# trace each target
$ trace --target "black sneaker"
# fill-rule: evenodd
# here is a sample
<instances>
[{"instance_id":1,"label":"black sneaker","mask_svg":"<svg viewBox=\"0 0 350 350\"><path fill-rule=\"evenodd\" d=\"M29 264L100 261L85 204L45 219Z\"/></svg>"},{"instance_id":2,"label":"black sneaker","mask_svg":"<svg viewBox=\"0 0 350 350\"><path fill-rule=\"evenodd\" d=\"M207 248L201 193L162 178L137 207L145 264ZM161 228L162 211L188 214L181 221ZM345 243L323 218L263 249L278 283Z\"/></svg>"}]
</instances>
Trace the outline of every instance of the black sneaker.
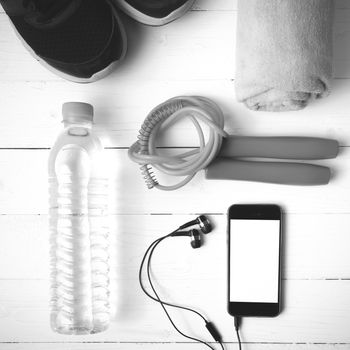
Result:
<instances>
[{"instance_id":1,"label":"black sneaker","mask_svg":"<svg viewBox=\"0 0 350 350\"><path fill-rule=\"evenodd\" d=\"M83 83L95 81L109 74L122 59L126 51L126 35L115 8L107 0L0 0L2 6L9 17L17 35L23 44L34 57L47 68L58 75L68 80Z\"/></svg>"},{"instance_id":2,"label":"black sneaker","mask_svg":"<svg viewBox=\"0 0 350 350\"><path fill-rule=\"evenodd\" d=\"M116 5L128 15L137 21L144 24L156 26L163 25L172 21L180 17L189 10L192 6L195 0L112 0Z\"/></svg>"}]
</instances>

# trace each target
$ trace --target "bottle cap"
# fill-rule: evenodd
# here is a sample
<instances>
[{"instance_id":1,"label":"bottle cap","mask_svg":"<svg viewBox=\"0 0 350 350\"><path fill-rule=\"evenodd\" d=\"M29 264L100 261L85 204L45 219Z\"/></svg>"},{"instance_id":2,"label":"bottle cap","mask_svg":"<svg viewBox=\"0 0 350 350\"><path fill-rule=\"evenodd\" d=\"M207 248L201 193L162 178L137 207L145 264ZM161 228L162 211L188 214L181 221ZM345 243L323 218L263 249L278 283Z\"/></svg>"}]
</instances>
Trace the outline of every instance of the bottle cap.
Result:
<instances>
[{"instance_id":1,"label":"bottle cap","mask_svg":"<svg viewBox=\"0 0 350 350\"><path fill-rule=\"evenodd\" d=\"M93 110L93 106L87 103L77 102L67 102L63 104L62 109L63 120L64 122L69 124L84 123L89 122L87 123L92 123L93 121L93 116L94 112Z\"/></svg>"}]
</instances>

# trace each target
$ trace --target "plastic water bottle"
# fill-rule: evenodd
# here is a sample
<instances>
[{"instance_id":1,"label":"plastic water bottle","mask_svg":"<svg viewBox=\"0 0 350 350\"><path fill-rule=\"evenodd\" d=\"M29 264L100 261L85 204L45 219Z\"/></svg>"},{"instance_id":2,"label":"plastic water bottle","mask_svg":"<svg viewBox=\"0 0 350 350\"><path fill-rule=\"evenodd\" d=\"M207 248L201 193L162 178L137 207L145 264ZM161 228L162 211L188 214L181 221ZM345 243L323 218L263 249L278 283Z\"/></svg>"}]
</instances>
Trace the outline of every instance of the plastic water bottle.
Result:
<instances>
[{"instance_id":1,"label":"plastic water bottle","mask_svg":"<svg viewBox=\"0 0 350 350\"><path fill-rule=\"evenodd\" d=\"M70 102L63 105L63 116L64 130L58 137L51 151L49 159L50 224L51 262L51 326L54 331L64 334L83 334L96 333L104 330L108 327L110 319L109 300L109 278L107 210L107 194L108 180L104 165L103 148L98 138L92 132L93 114L93 106L84 103Z\"/></svg>"}]
</instances>

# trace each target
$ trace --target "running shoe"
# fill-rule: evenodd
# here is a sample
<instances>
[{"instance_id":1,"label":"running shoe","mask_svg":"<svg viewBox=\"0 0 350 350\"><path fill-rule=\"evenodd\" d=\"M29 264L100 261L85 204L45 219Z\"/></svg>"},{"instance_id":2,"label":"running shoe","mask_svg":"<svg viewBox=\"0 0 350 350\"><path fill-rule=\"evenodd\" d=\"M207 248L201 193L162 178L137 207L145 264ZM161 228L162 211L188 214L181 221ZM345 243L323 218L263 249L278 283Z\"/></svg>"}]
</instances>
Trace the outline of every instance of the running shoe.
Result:
<instances>
[{"instance_id":1,"label":"running shoe","mask_svg":"<svg viewBox=\"0 0 350 350\"><path fill-rule=\"evenodd\" d=\"M126 37L123 25L120 20L116 8L106 0L0 0L2 6L9 17L11 23L18 37L29 52L44 66L59 76L71 81L83 83L92 82L100 79L110 73L123 58L126 51Z\"/></svg>"},{"instance_id":2,"label":"running shoe","mask_svg":"<svg viewBox=\"0 0 350 350\"><path fill-rule=\"evenodd\" d=\"M188 11L193 5L195 0L112 0L115 4L129 16L141 23L154 26L158 26L163 25L175 20L180 17Z\"/></svg>"}]
</instances>

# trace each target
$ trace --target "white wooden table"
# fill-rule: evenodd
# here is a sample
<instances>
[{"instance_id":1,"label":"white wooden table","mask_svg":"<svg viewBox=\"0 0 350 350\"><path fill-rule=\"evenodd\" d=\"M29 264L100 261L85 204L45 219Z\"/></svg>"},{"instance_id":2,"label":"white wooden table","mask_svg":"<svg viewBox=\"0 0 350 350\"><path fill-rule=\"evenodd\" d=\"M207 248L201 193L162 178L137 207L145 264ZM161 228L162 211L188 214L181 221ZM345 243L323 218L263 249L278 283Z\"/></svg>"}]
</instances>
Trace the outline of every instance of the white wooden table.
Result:
<instances>
[{"instance_id":1,"label":"white wooden table","mask_svg":"<svg viewBox=\"0 0 350 350\"><path fill-rule=\"evenodd\" d=\"M232 318L226 313L226 239L225 213L230 204L242 202L267 202L281 204L285 213L283 286L284 292L284 309L279 317L272 319L246 319L242 325L243 350L306 350L350 349L350 111L350 1L338 0L336 13L333 93L329 98L314 103L302 111L276 114L249 111L235 101L234 81L236 2L232 0L198 0L193 10L180 20L161 28L144 27L126 19L129 41L129 52L123 65L108 78L90 85L78 85L61 80L43 68L29 55L16 38L4 13L0 13L0 335L0 350L107 349L155 349L168 350L205 348L201 345L186 342L173 330L159 306L149 300L141 293L137 280L138 265L146 246L154 239L201 213L209 213L216 226L215 231L206 237L206 245L198 251L191 250L188 238L170 240L161 246L154 259L154 269L162 296L205 312L221 331L228 349L237 349ZM63 101L86 101L94 104L96 112L96 129L107 147L113 175L112 199L113 287L112 297L114 314L110 328L104 333L88 336L64 336L56 334L49 328L48 287L47 161L49 149L62 127L60 109ZM241 182L208 182L201 173L186 188L170 193L146 189L137 167L127 159L127 148L135 139L141 123L150 109L167 98L182 94L195 94L210 97L220 104L226 115L226 129L232 133L247 135L306 135L338 138L342 146L338 159L324 162L335 169L335 179L325 187L293 187ZM176 127L162 144L170 148L196 145L195 131L185 122ZM194 335L211 341L201 322L189 315L172 311L180 328Z\"/></svg>"}]
</instances>

